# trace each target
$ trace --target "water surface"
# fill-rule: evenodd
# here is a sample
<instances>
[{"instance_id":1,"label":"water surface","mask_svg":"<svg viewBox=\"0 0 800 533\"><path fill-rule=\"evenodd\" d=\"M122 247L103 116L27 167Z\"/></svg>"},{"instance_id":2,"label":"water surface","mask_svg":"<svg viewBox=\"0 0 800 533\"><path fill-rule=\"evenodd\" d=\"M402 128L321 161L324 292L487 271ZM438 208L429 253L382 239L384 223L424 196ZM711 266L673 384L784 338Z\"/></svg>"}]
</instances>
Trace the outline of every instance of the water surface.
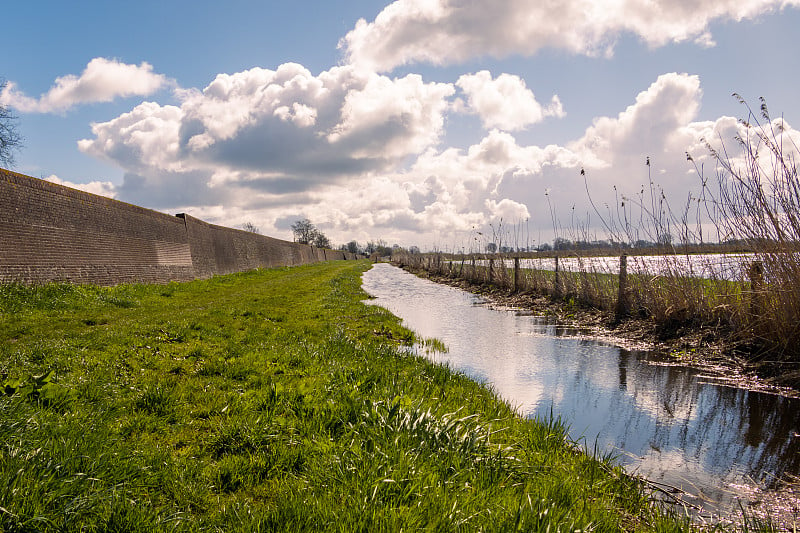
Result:
<instances>
[{"instance_id":1,"label":"water surface","mask_svg":"<svg viewBox=\"0 0 800 533\"><path fill-rule=\"evenodd\" d=\"M627 269L631 274L697 277L711 279L738 280L747 279L748 270L753 261L757 259L754 253L736 253L734 254L709 254L627 255ZM590 272L618 274L620 266L620 256L596 256L574 257L566 255L559 258L559 269L563 271L576 272ZM540 270L555 270L556 261L554 257L535 257L519 259L520 268ZM502 259L506 268L514 268L514 259ZM488 260L477 260L477 265L488 266Z\"/></svg>"},{"instance_id":2,"label":"water surface","mask_svg":"<svg viewBox=\"0 0 800 533\"><path fill-rule=\"evenodd\" d=\"M548 417L551 411L570 425L570 437L602 452L613 452L628 471L639 473L652 481L681 489L693 496L687 499L711 512L726 512L738 509L735 497L752 487L771 488L786 474L800 476L800 400L718 385L694 370L660 364L654 355L633 351L581 336L579 331L555 325L541 317L523 316L513 311L492 309L479 297L457 289L424 280L388 264L378 264L363 275L363 289L377 299L372 301L403 319L405 325L422 336L441 339L450 351L430 356L489 385L527 417Z\"/></svg>"}]
</instances>

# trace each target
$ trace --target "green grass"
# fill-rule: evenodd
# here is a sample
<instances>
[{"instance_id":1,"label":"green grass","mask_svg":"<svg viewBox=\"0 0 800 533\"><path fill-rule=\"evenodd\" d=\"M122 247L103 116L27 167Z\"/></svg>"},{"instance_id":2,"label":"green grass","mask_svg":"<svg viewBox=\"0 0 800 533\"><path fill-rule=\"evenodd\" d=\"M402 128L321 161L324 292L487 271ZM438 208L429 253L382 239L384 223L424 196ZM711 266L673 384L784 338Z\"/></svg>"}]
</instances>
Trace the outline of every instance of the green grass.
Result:
<instances>
[{"instance_id":1,"label":"green grass","mask_svg":"<svg viewBox=\"0 0 800 533\"><path fill-rule=\"evenodd\" d=\"M414 355L403 346L415 339L388 311L361 303L360 276L368 262L338 262L238 274L182 284L124 286L104 288L65 285L0 287L0 479L0 530L5 531L577 531L673 531L689 529L686 522L663 515L634 481L607 461L577 452L558 419L540 422L524 420L489 390L452 371Z\"/></svg>"}]
</instances>

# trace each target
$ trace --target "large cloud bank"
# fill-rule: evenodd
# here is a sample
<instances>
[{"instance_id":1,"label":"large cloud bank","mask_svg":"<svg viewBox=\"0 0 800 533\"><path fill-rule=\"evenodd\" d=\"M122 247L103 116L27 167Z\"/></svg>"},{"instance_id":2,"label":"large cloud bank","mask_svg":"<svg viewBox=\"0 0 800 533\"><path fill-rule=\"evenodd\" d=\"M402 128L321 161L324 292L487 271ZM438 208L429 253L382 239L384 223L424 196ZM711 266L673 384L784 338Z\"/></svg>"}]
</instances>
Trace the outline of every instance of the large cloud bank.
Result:
<instances>
[{"instance_id":1,"label":"large cloud bank","mask_svg":"<svg viewBox=\"0 0 800 533\"><path fill-rule=\"evenodd\" d=\"M625 34L635 35L649 46L658 47L674 42L693 40L708 47L714 44L708 26L715 20L741 20L791 5L800 5L799 0L720 0L712 2L677 2L669 0L634 0L623 2L580 0L531 1L527 0L397 0L382 10L372 23L363 19L339 42L350 61L365 68L380 71L389 71L400 65L416 62L439 64L455 63L482 56L504 57L513 54L532 55L547 47L585 55L612 55L616 39Z\"/></svg>"},{"instance_id":2,"label":"large cloud bank","mask_svg":"<svg viewBox=\"0 0 800 533\"><path fill-rule=\"evenodd\" d=\"M707 157L705 140L732 139L744 127L730 116L707 122L695 121L702 97L699 77L675 73L661 75L618 115L596 118L577 139L563 145L521 145L512 131L546 114L541 106L520 123L477 101L476 94L498 92L497 78L482 74L463 77L454 84L426 83L416 75L393 79L344 65L315 76L297 64L285 64L274 71L258 69L218 77L202 91L185 91L179 107L145 103L111 121L93 125L94 138L79 141L81 151L112 161L127 171L124 183L111 192L122 199L177 211L187 210L210 220L234 226L251 219L268 232L278 234L299 216L308 216L335 240L383 238L406 243L438 241L448 246L468 247L470 237L490 223L518 224L527 220L534 228L553 225L548 202L565 217L573 205L580 214L590 210L581 172L584 168L595 204L608 207L622 195L634 196L653 178L666 193L684 199L700 182L684 156L688 150L701 162ZM464 111L479 113L489 129L483 139L464 150L439 146L447 114ZM510 86L530 102L535 101L518 79L511 78ZM467 100L459 110L458 88ZM471 87L464 80L485 82Z\"/></svg>"},{"instance_id":3,"label":"large cloud bank","mask_svg":"<svg viewBox=\"0 0 800 533\"><path fill-rule=\"evenodd\" d=\"M164 106L146 102L111 121L92 125L95 138L79 141L79 148L86 153L113 161L129 171L162 180L165 175L199 172L210 177L207 186L245 182L255 189L274 194L302 191L337 181L343 177L390 170L406 157L417 153L439 140L453 87L449 84L425 83L417 74L395 79L338 66L315 77L301 65L283 64L275 71L258 68L230 75L220 75L202 91L183 91L181 106Z\"/></svg>"}]
</instances>

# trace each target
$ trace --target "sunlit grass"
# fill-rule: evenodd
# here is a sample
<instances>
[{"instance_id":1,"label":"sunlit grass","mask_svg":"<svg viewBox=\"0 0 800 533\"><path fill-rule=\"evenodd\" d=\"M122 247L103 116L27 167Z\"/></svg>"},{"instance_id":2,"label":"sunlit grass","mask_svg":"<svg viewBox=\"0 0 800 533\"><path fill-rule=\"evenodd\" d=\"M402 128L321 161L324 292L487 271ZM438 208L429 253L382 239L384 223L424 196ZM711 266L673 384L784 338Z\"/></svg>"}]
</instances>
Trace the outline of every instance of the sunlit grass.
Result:
<instances>
[{"instance_id":1,"label":"sunlit grass","mask_svg":"<svg viewBox=\"0 0 800 533\"><path fill-rule=\"evenodd\" d=\"M0 287L0 428L0 531L408 531L412 530L467 531L685 530L688 524L665 516L652 505L639 484L610 464L577 452L557 418L541 422L524 421L492 392L444 366L433 364L407 349L415 338L388 311L361 303L360 277L368 262L339 262L284 269L265 270L167 286L131 285L107 288L54 285L36 288ZM439 352L447 348L433 339L423 344Z\"/></svg>"}]
</instances>

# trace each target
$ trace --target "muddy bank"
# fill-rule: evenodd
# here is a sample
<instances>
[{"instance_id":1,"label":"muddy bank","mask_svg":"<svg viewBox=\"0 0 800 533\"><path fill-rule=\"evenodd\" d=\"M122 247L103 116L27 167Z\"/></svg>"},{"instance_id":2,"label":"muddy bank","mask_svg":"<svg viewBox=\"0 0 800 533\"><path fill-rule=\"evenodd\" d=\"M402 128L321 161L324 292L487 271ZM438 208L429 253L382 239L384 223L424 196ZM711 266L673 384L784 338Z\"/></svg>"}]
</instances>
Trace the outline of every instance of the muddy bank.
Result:
<instances>
[{"instance_id":1,"label":"muddy bank","mask_svg":"<svg viewBox=\"0 0 800 533\"><path fill-rule=\"evenodd\" d=\"M727 385L791 397L800 397L800 365L768 360L755 346L737 342L725 328L676 322L662 325L643 317L631 317L616 321L613 314L582 305L578 302L561 300L528 292L514 292L490 284L476 283L403 266L407 271L436 282L456 287L485 297L492 305L513 308L519 312L540 316L554 316L561 323L584 330L587 336L604 340L631 349L644 349L664 355L663 364L696 368L707 374L708 378Z\"/></svg>"}]
</instances>

